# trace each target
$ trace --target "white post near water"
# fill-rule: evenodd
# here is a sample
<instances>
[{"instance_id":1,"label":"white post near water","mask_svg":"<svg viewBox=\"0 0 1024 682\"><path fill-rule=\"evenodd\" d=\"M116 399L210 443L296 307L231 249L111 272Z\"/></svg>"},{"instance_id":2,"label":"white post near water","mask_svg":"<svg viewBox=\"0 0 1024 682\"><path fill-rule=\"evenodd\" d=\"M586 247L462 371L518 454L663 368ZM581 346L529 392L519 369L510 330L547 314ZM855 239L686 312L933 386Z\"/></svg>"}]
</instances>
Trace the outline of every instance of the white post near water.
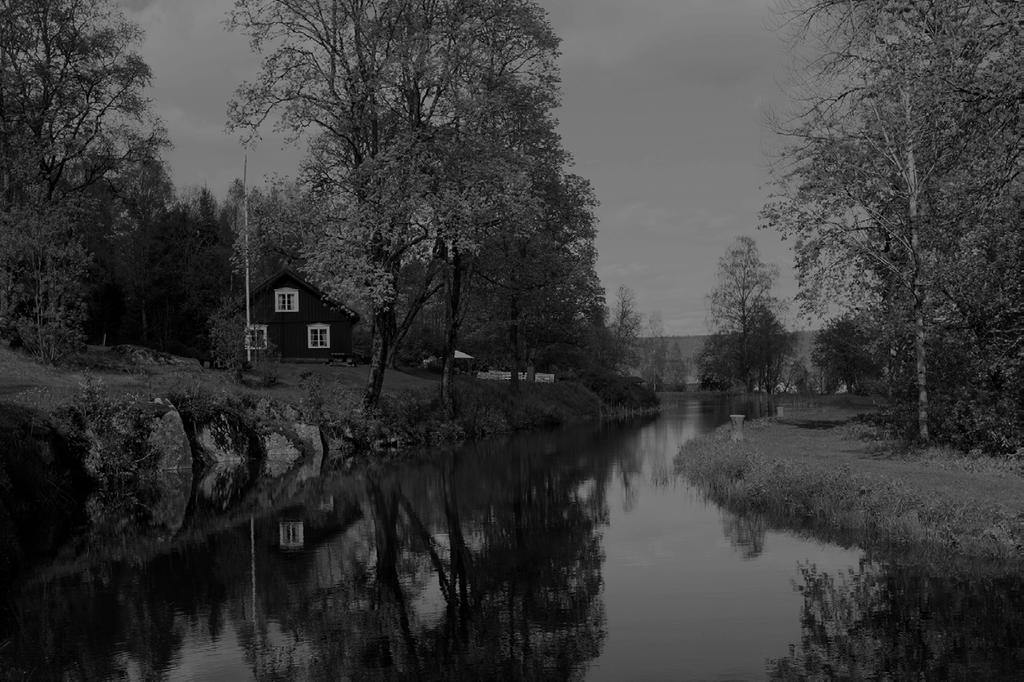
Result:
<instances>
[{"instance_id":1,"label":"white post near water","mask_svg":"<svg viewBox=\"0 0 1024 682\"><path fill-rule=\"evenodd\" d=\"M743 422L746 415L740 414L731 414L730 417L732 424L732 441L740 441L744 440L743 427Z\"/></svg>"}]
</instances>

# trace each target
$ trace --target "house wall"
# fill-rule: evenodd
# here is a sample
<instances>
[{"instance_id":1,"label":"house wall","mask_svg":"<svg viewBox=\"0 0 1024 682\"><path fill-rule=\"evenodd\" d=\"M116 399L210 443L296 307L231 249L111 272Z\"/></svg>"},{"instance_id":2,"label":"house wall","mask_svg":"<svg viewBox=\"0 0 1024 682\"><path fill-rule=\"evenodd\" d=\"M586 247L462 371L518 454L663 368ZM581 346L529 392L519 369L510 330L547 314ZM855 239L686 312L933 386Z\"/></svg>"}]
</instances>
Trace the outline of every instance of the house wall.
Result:
<instances>
[{"instance_id":1,"label":"house wall","mask_svg":"<svg viewBox=\"0 0 1024 682\"><path fill-rule=\"evenodd\" d=\"M328 322L320 320L314 320L309 322L271 323L266 323L268 327L268 339L283 359L294 358L312 358L329 359L332 353L351 353L352 349L351 339L352 333L352 324L348 319L341 321ZM308 348L308 338L307 325L315 322L323 322L330 325L330 348L324 349L320 348L312 349Z\"/></svg>"},{"instance_id":2,"label":"house wall","mask_svg":"<svg viewBox=\"0 0 1024 682\"><path fill-rule=\"evenodd\" d=\"M267 325L268 338L282 358L317 358L327 360L332 353L352 353L352 319L347 313L330 308L301 282L290 276L284 276L253 296L252 313L253 323ZM330 325L330 349L308 349L307 324L322 323ZM274 291L281 288L290 288L298 290L298 312L275 312Z\"/></svg>"}]
</instances>

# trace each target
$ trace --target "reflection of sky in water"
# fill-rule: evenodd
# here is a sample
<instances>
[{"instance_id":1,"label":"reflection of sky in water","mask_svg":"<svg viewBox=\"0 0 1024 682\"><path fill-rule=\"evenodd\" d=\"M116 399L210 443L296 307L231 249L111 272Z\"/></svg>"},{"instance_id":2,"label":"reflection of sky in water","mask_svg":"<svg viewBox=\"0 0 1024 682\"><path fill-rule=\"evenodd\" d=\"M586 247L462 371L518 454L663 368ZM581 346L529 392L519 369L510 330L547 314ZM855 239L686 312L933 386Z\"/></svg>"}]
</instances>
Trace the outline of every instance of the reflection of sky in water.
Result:
<instances>
[{"instance_id":1,"label":"reflection of sky in water","mask_svg":"<svg viewBox=\"0 0 1024 682\"><path fill-rule=\"evenodd\" d=\"M761 555L747 561L723 532L723 522L729 515L701 499L699 492L673 474L673 460L680 445L722 422L725 412L693 399L668 405L662 417L632 435L637 459L628 462L628 486L619 475L608 492L611 521L602 534L605 553L603 598L609 631L600 657L589 666L587 680L659 679L760 679L767 659L783 655L790 644L800 639L799 611L802 598L792 589L797 562L810 559L826 570L856 566L861 553L805 541L784 533L768 532Z\"/></svg>"}]
</instances>

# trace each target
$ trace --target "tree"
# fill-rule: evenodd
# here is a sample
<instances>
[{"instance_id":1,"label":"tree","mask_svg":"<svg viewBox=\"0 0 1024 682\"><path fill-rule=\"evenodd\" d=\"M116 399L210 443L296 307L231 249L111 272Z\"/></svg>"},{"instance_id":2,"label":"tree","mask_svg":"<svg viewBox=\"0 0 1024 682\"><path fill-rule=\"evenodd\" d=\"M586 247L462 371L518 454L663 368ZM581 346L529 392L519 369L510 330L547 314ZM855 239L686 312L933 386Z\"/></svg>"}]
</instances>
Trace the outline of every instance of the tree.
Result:
<instances>
[{"instance_id":1,"label":"tree","mask_svg":"<svg viewBox=\"0 0 1024 682\"><path fill-rule=\"evenodd\" d=\"M142 35L109 0L84 3L76 0L0 0L0 243L5 244L0 260L0 335L18 339L39 356L53 363L81 342L85 280L90 260L86 246L89 231L109 224L109 209L101 207L113 201L114 185L136 163L153 157L165 142L162 126L149 112L149 103L142 93L150 80L150 70L133 50Z\"/></svg>"},{"instance_id":2,"label":"tree","mask_svg":"<svg viewBox=\"0 0 1024 682\"><path fill-rule=\"evenodd\" d=\"M450 265L477 242L471 233L491 221L468 215L487 191L499 160L492 145L483 145L481 157L449 163L455 155L482 150L477 144L487 132L473 121L483 121L491 85L519 68L547 85L553 84L554 39L540 9L530 0L412 3L405 0L370 0L358 3L318 0L300 4L276 0L238 0L231 15L231 27L249 34L254 51L266 54L258 80L241 85L230 108L230 125L255 137L261 124L275 111L279 114L279 125L297 138L308 133L309 152L301 170L312 218L305 253L307 270L329 295L366 300L373 320L373 346L364 406L371 409L379 398L387 358L399 332L396 308L399 275L407 264L439 257ZM462 290L451 281L461 266L446 268L449 301ZM457 328L458 314L449 316L449 329Z\"/></svg>"},{"instance_id":3,"label":"tree","mask_svg":"<svg viewBox=\"0 0 1024 682\"><path fill-rule=\"evenodd\" d=\"M639 337L643 324L642 314L637 310L635 294L628 286L621 285L617 292L615 307L612 311L609 326L611 337L611 366L617 370L624 370L634 365L637 359Z\"/></svg>"},{"instance_id":4,"label":"tree","mask_svg":"<svg viewBox=\"0 0 1024 682\"><path fill-rule=\"evenodd\" d=\"M116 175L132 163L153 157L166 140L162 126L151 114L144 91L151 81L151 70L133 50L141 40L141 31L109 0L0 0L0 198L8 204L52 200L71 192L77 192Z\"/></svg>"},{"instance_id":5,"label":"tree","mask_svg":"<svg viewBox=\"0 0 1024 682\"><path fill-rule=\"evenodd\" d=\"M280 126L296 140L308 131L308 152L302 170L311 236L306 254L309 274L332 297L364 299L370 309L373 331L371 366L363 406L373 408L379 399L388 352L396 334L396 280L404 263L428 255L433 236L421 199L427 190L429 159L425 150L431 124L452 114L450 84L460 52L440 53L446 38L456 38L437 12L421 12L411 3L389 0L349 3L334 0L294 3L272 0L240 0L230 14L230 27L248 34L253 51L265 55L258 80L241 84L229 108L229 125L255 139L263 122L276 111Z\"/></svg>"},{"instance_id":6,"label":"tree","mask_svg":"<svg viewBox=\"0 0 1024 682\"><path fill-rule=\"evenodd\" d=\"M753 310L749 341L749 356L756 384L762 392L773 394L783 381L788 363L795 345L795 335L787 331L784 325L774 310L766 306L759 306Z\"/></svg>"},{"instance_id":7,"label":"tree","mask_svg":"<svg viewBox=\"0 0 1024 682\"><path fill-rule=\"evenodd\" d=\"M54 206L39 206L19 207L0 212L0 272L3 278L0 293L0 325L14 333L27 350L42 360L54 364L83 345L81 326L86 312L81 284L89 264L89 258L80 241L66 236L78 218L69 206L61 204Z\"/></svg>"},{"instance_id":8,"label":"tree","mask_svg":"<svg viewBox=\"0 0 1024 682\"><path fill-rule=\"evenodd\" d=\"M687 361L683 355L681 345L679 341L675 341L668 344L666 355L665 384L672 390L686 390L689 369Z\"/></svg>"},{"instance_id":9,"label":"tree","mask_svg":"<svg viewBox=\"0 0 1024 682\"><path fill-rule=\"evenodd\" d=\"M716 391L724 391L733 388L736 363L736 357L738 353L737 342L739 337L733 334L713 333L706 338L697 359L698 382L701 390Z\"/></svg>"},{"instance_id":10,"label":"tree","mask_svg":"<svg viewBox=\"0 0 1024 682\"><path fill-rule=\"evenodd\" d=\"M513 369L512 391L517 389L518 373L524 361L543 366L578 369L590 364L585 349L595 324L603 325L604 305L603 292L596 274L595 225L594 209L596 202L589 181L560 169L564 157L559 148L554 158L535 165L532 183L536 208L533 226L495 231L484 244L477 262L474 302L475 334L480 343L507 349L507 356L500 359Z\"/></svg>"},{"instance_id":11,"label":"tree","mask_svg":"<svg viewBox=\"0 0 1024 682\"><path fill-rule=\"evenodd\" d=\"M832 392L842 383L850 393L864 393L867 387L866 382L880 374L880 368L876 358L872 335L865 321L849 314L832 320L822 329L815 334L812 356L812 362L824 373L827 391Z\"/></svg>"},{"instance_id":12,"label":"tree","mask_svg":"<svg viewBox=\"0 0 1024 682\"><path fill-rule=\"evenodd\" d=\"M780 305L770 292L778 276L778 268L761 261L755 241L749 237L738 237L719 260L718 285L708 297L710 324L714 333L729 338L717 341L710 346L717 353L725 353L729 367L727 375L741 382L751 392L758 381L759 363L764 364L756 345L755 330L760 325L770 324L767 316L774 316ZM716 361L716 375L725 368Z\"/></svg>"},{"instance_id":13,"label":"tree","mask_svg":"<svg viewBox=\"0 0 1024 682\"><path fill-rule=\"evenodd\" d=\"M954 314L963 314L963 305L951 295L946 272L964 256L964 237L988 221L1020 172L1021 126L1006 98L1020 95L1020 84L1006 81L1022 71L1019 3L936 0L932 2L807 0L794 3L789 18L795 46L816 46L806 55L795 115L776 127L793 141L783 150L777 168L779 192L764 210L765 223L794 238L804 298L893 305L905 312L913 327L918 438L929 441L928 347L948 304Z\"/></svg>"},{"instance_id":14,"label":"tree","mask_svg":"<svg viewBox=\"0 0 1024 682\"><path fill-rule=\"evenodd\" d=\"M783 377L783 384L787 392L807 393L812 390L812 374L803 361L799 358L791 358L788 362Z\"/></svg>"},{"instance_id":15,"label":"tree","mask_svg":"<svg viewBox=\"0 0 1024 682\"><path fill-rule=\"evenodd\" d=\"M664 337L664 330L661 313L655 310L648 319L645 331L647 335L641 340L640 349L642 370L644 379L655 392L667 382L666 376L668 348L666 339Z\"/></svg>"},{"instance_id":16,"label":"tree","mask_svg":"<svg viewBox=\"0 0 1024 682\"><path fill-rule=\"evenodd\" d=\"M437 235L434 254L444 263L442 270L445 311L445 328L442 358L442 401L450 415L454 415L454 356L465 311L465 301L476 268L486 257L482 250L491 234L510 234L523 240L543 228L543 181L552 173L559 173L565 160L552 112L558 103L556 53L558 42L542 10L531 2L485 2L479 7L484 13L458 6L474 29L463 36L466 64L457 87L466 94L457 101L455 121L442 129L438 151L441 169L431 195L431 213L436 217Z\"/></svg>"}]
</instances>

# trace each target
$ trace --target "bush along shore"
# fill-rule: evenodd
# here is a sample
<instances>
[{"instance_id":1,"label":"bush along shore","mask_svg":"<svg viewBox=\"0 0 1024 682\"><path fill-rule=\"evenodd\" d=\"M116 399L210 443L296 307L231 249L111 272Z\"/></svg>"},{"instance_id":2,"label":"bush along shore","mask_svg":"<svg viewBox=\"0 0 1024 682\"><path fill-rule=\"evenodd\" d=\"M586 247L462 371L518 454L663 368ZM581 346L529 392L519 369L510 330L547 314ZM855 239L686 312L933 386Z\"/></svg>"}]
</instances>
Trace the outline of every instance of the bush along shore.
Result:
<instances>
[{"instance_id":1,"label":"bush along shore","mask_svg":"<svg viewBox=\"0 0 1024 682\"><path fill-rule=\"evenodd\" d=\"M864 421L818 417L812 409L787 420L765 419L745 424L743 440L734 440L730 426L683 445L676 460L677 470L686 476L709 500L737 514L762 516L772 525L797 530L845 545L855 544L867 550L912 551L922 557L944 555L1018 561L1024 558L1024 480L1019 465L1007 460L977 456L954 456L952 452L915 451L881 439Z\"/></svg>"},{"instance_id":2,"label":"bush along shore","mask_svg":"<svg viewBox=\"0 0 1024 682\"><path fill-rule=\"evenodd\" d=\"M103 555L115 537L126 554L130 545L156 545L192 534L243 507L273 506L291 498L321 476L406 457L426 446L495 434L633 414L656 408L656 396L631 385L624 394L632 400L625 404L609 404L582 383L526 384L515 394L504 384L471 380L460 381L456 419L448 419L434 391L407 391L385 395L377 411L363 412L357 392L326 384L313 373L305 381L303 399L288 403L251 393L215 392L199 386L157 398L107 392L101 382L86 382L78 395L50 413L0 402L0 447L6 454L0 461L0 584L10 580L18 570L38 558L60 556L66 561L85 554Z\"/></svg>"}]
</instances>

